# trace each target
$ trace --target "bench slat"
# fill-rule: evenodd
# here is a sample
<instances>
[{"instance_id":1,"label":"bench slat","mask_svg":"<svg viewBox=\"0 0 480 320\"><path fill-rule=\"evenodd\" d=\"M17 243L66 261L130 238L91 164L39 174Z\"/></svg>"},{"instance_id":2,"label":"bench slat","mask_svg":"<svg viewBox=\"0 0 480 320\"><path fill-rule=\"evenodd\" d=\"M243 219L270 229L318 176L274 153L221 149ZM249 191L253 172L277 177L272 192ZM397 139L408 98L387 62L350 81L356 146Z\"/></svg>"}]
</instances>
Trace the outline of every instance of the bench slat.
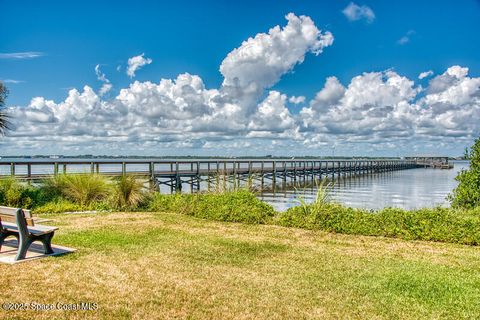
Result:
<instances>
[{"instance_id":1,"label":"bench slat","mask_svg":"<svg viewBox=\"0 0 480 320\"><path fill-rule=\"evenodd\" d=\"M16 208L7 207L3 206L0 206L0 219L1 221L5 221L15 223L15 214L18 209ZM28 226L34 226L35 224L30 210L27 210L23 209L26 221Z\"/></svg>"},{"instance_id":2,"label":"bench slat","mask_svg":"<svg viewBox=\"0 0 480 320\"><path fill-rule=\"evenodd\" d=\"M15 214L18 208L14 208L10 207L0 206L0 214L15 216ZM23 209L25 216L25 218L32 218L31 211L29 210Z\"/></svg>"},{"instance_id":3,"label":"bench slat","mask_svg":"<svg viewBox=\"0 0 480 320\"><path fill-rule=\"evenodd\" d=\"M33 227L28 226L28 231L34 235L38 235L52 232L53 231L58 230L58 227L47 226L41 225L37 225ZM2 224L5 229L18 232L18 228L16 224L12 223L4 222L2 222Z\"/></svg>"}]
</instances>

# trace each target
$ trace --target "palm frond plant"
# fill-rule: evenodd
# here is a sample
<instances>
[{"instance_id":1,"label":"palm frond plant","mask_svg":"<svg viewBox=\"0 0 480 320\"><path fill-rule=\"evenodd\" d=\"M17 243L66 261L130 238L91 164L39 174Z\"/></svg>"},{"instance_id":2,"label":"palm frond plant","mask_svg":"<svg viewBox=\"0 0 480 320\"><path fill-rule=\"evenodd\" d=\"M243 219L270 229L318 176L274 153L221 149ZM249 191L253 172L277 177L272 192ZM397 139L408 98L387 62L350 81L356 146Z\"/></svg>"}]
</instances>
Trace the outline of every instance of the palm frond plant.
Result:
<instances>
[{"instance_id":1,"label":"palm frond plant","mask_svg":"<svg viewBox=\"0 0 480 320\"><path fill-rule=\"evenodd\" d=\"M127 175L123 175L118 179L114 185L114 191L113 198L114 206L118 209L133 209L137 207L145 198L144 187L141 181L137 180L134 176Z\"/></svg>"},{"instance_id":2,"label":"palm frond plant","mask_svg":"<svg viewBox=\"0 0 480 320\"><path fill-rule=\"evenodd\" d=\"M45 182L45 188L51 192L60 195L69 200L82 206L87 206L94 202L106 200L111 190L111 181L103 175L83 173L81 174L62 174L54 176Z\"/></svg>"}]
</instances>

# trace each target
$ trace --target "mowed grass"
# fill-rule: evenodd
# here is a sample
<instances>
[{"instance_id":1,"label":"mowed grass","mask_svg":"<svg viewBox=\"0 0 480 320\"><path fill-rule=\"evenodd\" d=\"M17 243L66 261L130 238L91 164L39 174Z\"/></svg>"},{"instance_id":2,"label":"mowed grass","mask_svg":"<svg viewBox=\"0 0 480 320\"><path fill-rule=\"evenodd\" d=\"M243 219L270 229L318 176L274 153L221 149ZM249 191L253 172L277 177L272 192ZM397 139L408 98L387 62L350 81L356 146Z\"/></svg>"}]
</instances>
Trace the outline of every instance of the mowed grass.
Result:
<instances>
[{"instance_id":1,"label":"mowed grass","mask_svg":"<svg viewBox=\"0 0 480 320\"><path fill-rule=\"evenodd\" d=\"M179 214L157 213L105 213L78 215L49 215L52 224L61 227L54 239L54 243L79 249L76 253L13 265L0 265L0 272L2 280L0 302L74 303L95 302L100 307L95 311L0 311L0 318L40 318L159 319L178 318L201 319L300 319L311 318L334 319L417 319L421 318L444 319L465 319L480 318L480 248L466 245L413 241L376 237L345 235L267 225L253 225L209 221Z\"/></svg>"}]
</instances>

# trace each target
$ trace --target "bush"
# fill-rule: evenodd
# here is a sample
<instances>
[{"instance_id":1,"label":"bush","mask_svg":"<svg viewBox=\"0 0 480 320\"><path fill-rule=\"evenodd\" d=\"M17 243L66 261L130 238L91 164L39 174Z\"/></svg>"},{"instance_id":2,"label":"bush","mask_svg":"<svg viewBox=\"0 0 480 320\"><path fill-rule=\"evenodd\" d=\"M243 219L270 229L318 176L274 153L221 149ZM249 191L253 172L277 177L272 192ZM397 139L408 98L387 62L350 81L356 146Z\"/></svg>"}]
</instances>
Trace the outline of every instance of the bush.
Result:
<instances>
[{"instance_id":1,"label":"bush","mask_svg":"<svg viewBox=\"0 0 480 320\"><path fill-rule=\"evenodd\" d=\"M94 202L100 202L106 199L111 193L111 181L104 176L96 174L62 174L51 177L44 182L44 189L50 194L55 197L63 197L66 199L83 206L87 206Z\"/></svg>"},{"instance_id":2,"label":"bush","mask_svg":"<svg viewBox=\"0 0 480 320\"><path fill-rule=\"evenodd\" d=\"M27 185L23 184L16 180L12 178L8 178L0 181L0 204L11 207L16 207L29 208L33 205L35 196L35 190Z\"/></svg>"},{"instance_id":3,"label":"bush","mask_svg":"<svg viewBox=\"0 0 480 320\"><path fill-rule=\"evenodd\" d=\"M470 152L466 151L466 158L470 160L470 167L461 171L456 178L459 183L458 185L449 196L449 200L451 201L452 207L457 208L472 209L480 206L480 138L475 140L474 145L470 148Z\"/></svg>"},{"instance_id":4,"label":"bush","mask_svg":"<svg viewBox=\"0 0 480 320\"><path fill-rule=\"evenodd\" d=\"M279 213L275 223L284 226L323 230L330 232L364 235L394 237L410 240L420 240L450 242L474 245L480 244L480 216L478 210L474 211L458 210L447 208L437 208L413 210L409 211L395 208L387 208L374 212L346 207L332 202L321 206L308 205L304 207L300 206L291 208L285 212Z\"/></svg>"},{"instance_id":5,"label":"bush","mask_svg":"<svg viewBox=\"0 0 480 320\"><path fill-rule=\"evenodd\" d=\"M222 193L208 194L182 194L166 195L158 194L154 195L148 207L148 211L172 212L176 212L201 218L219 221L234 222L240 222L252 224L263 224L268 223L275 214L274 208L256 198L255 195L247 190L241 190L237 191L230 191Z\"/></svg>"}]
</instances>

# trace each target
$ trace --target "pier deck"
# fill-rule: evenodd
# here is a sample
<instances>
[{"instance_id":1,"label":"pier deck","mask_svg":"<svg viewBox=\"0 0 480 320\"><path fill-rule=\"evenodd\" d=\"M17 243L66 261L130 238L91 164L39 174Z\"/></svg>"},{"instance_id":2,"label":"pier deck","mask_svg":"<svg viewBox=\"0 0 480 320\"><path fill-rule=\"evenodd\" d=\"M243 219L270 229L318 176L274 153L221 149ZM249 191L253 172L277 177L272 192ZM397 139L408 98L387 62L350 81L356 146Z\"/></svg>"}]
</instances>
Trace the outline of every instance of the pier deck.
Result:
<instances>
[{"instance_id":1,"label":"pier deck","mask_svg":"<svg viewBox=\"0 0 480 320\"><path fill-rule=\"evenodd\" d=\"M192 191L200 190L201 182L206 182L209 187L219 177L228 181L247 181L248 179L261 181L262 187L266 180L270 183L293 181L306 177L314 179L333 178L401 170L423 167L424 165L413 159L397 160L381 159L349 160L337 159L333 160L293 159L256 159L252 160L234 159L192 160L170 161L165 160L145 161L134 160L124 161L67 161L63 160L42 162L36 161L0 162L0 177L13 177L30 181L37 181L57 174L68 173L96 173L111 176L118 176L129 174L144 177L149 180L152 187L159 189L161 185L168 186L172 192L181 191L183 183L191 186Z\"/></svg>"}]
</instances>

